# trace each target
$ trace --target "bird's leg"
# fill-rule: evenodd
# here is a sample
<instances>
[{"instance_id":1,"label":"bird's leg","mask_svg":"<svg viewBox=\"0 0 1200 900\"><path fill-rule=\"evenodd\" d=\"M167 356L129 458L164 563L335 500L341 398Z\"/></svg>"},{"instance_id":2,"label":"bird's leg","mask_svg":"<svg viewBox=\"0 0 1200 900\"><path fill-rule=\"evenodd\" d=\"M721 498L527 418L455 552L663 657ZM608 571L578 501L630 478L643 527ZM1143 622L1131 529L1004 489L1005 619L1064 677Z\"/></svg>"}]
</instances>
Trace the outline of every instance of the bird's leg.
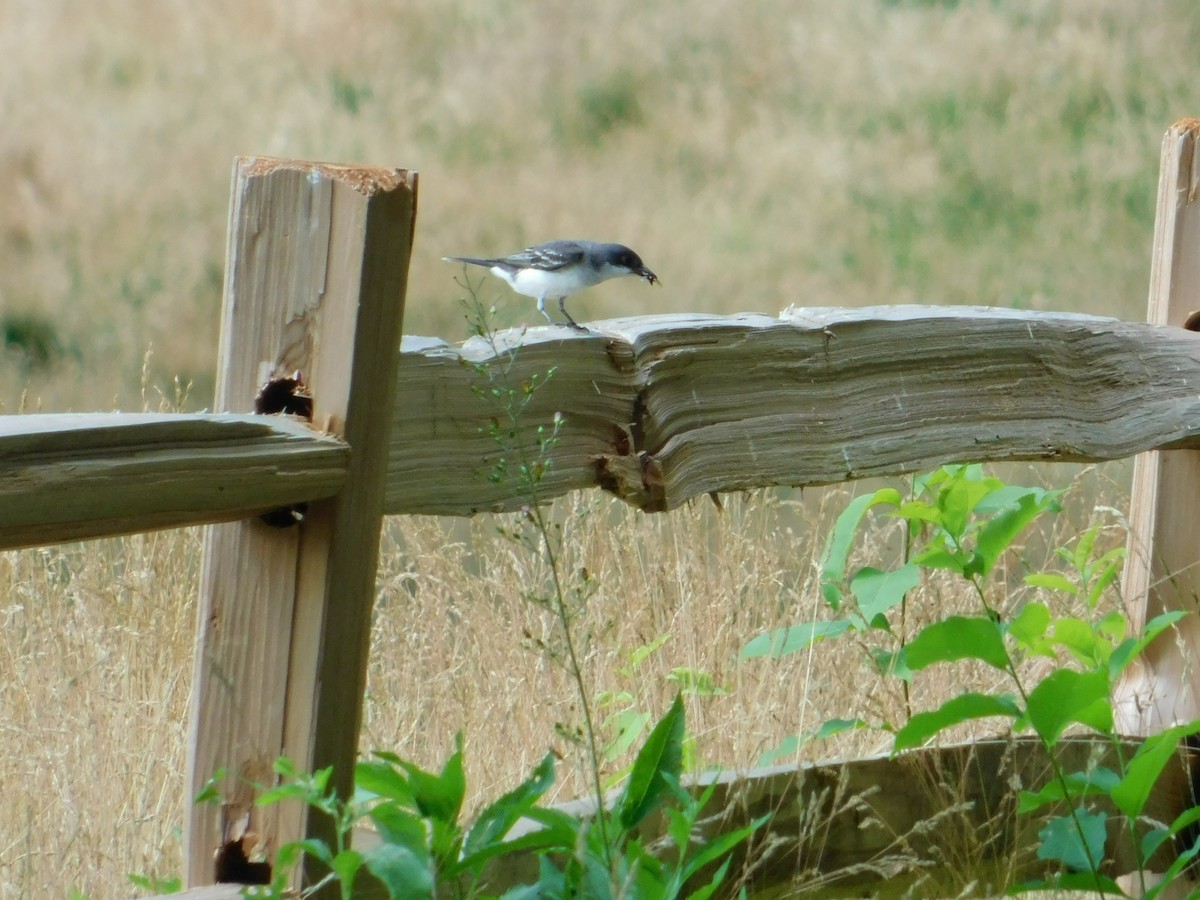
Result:
<instances>
[{"instance_id":1,"label":"bird's leg","mask_svg":"<svg viewBox=\"0 0 1200 900\"><path fill-rule=\"evenodd\" d=\"M545 294L543 294L537 298L537 309L547 320L552 325L560 324L554 321L545 308L545 302L546 298Z\"/></svg>"},{"instance_id":2,"label":"bird's leg","mask_svg":"<svg viewBox=\"0 0 1200 900\"><path fill-rule=\"evenodd\" d=\"M558 303L560 310L566 319L566 323L573 329L579 331L589 331L588 327L578 324L565 308L565 296L558 297Z\"/></svg>"}]
</instances>

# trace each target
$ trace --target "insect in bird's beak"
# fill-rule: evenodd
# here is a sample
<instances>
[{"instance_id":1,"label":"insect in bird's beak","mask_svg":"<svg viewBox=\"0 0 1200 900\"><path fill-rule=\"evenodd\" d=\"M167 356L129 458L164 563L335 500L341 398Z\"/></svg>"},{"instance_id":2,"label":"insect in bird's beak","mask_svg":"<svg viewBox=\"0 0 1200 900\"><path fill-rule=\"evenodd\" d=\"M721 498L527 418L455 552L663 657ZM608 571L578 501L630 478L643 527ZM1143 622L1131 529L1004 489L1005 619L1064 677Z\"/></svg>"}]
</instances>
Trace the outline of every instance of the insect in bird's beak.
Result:
<instances>
[{"instance_id":1,"label":"insect in bird's beak","mask_svg":"<svg viewBox=\"0 0 1200 900\"><path fill-rule=\"evenodd\" d=\"M650 270L644 267L637 271L637 274L645 279L652 285L658 283L659 281L658 277Z\"/></svg>"}]
</instances>

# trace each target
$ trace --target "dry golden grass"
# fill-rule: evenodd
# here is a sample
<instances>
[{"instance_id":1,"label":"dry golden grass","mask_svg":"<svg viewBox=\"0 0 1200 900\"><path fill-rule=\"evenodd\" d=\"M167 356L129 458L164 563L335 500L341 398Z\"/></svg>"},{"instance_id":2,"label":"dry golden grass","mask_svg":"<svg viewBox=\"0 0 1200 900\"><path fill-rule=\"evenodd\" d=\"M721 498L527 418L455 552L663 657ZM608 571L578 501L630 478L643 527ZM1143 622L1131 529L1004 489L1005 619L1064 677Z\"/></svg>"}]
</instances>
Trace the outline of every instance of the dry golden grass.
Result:
<instances>
[{"instance_id":1,"label":"dry golden grass","mask_svg":"<svg viewBox=\"0 0 1200 900\"><path fill-rule=\"evenodd\" d=\"M129 872L165 877L179 873L184 754L198 552L197 532L185 530L71 547L0 555L0 583L8 594L0 651L13 677L4 690L5 783L22 785L0 819L0 893L24 896L63 895L71 887L90 897L118 896ZM704 766L747 767L786 738L836 716L899 721L904 700L864 666L862 647L839 641L778 661L736 662L737 652L763 630L827 615L816 587L820 542L849 494L824 490L785 499L773 493L728 497L724 513L705 501L668 516L645 516L601 495L578 495L555 507L567 539L566 571L587 567L596 588L577 624L588 640L585 665L593 699L603 690L628 691L635 706L660 715L676 688L669 675L680 666L707 673L729 693L688 700L688 723ZM579 724L578 701L567 673L537 642L556 643L552 616L524 598L547 574L527 552L497 533L498 519L483 517L469 522L413 518L389 519L384 545L362 749L391 749L428 766L441 766L457 730L465 731L472 807L514 785L549 748L563 755L556 795L564 799L587 791L577 752L555 729ZM1086 470L1078 479L1069 508L1031 542L998 579L996 603L1005 609L1021 596L1021 565L1035 565L1091 522L1090 496L1113 490L1102 470ZM803 748L801 759L882 752L890 743L884 734L858 732ZM937 579L913 603L912 624L972 603L955 585ZM866 538L859 563L895 562L896 529L884 527ZM920 707L934 705L963 686L930 676L916 686ZM629 653L666 635L670 640L643 664L629 669ZM996 687L995 676L979 672L980 685ZM1106 541L1122 542L1121 528L1112 528Z\"/></svg>"},{"instance_id":2,"label":"dry golden grass","mask_svg":"<svg viewBox=\"0 0 1200 900\"><path fill-rule=\"evenodd\" d=\"M1160 134L1177 116L1200 113L1195 54L1200 14L1188 0L1001 3L906 2L604 3L484 4L466 0L245 3L120 0L94 4L1 4L0 162L8 187L0 215L0 410L141 408L147 382L174 400L173 378L192 383L190 408L211 403L230 159L242 153L412 166L423 175L406 331L466 336L446 253L497 253L556 236L594 237L631 243L663 279L662 289L622 281L579 297L576 314L593 318L648 310L773 311L792 303L966 302L1142 316ZM184 740L198 558L194 531L0 555L0 722L6 751L0 769L0 896L112 898L126 891L126 872L178 874ZM730 694L688 703L703 761L746 766L779 740L835 714L897 715L897 697L868 688L853 648L829 646L781 663L735 664L736 649L759 630L818 614L813 560L844 493L731 498L724 516L703 503L669 516L643 517L599 497L573 497L557 510L570 529L571 570L586 565L598 587L584 618L594 690L628 690L645 709L661 712L677 665L710 672ZM539 571L481 519L472 522L392 521L386 531L364 748L384 746L431 765L441 762L457 729L466 731L474 797L494 796L552 746L572 758L553 726L578 720L563 672L529 644L553 632L545 615L520 599ZM1060 544L1088 523L1097 496L1119 507L1122 467L1087 476L1045 545ZM857 734L809 753L878 751L879 736ZM632 650L668 633L668 643L628 677L620 673ZM508 321L533 321L530 303L495 290ZM931 589L917 606L960 602ZM574 795L583 783L568 774L559 790Z\"/></svg>"}]
</instances>

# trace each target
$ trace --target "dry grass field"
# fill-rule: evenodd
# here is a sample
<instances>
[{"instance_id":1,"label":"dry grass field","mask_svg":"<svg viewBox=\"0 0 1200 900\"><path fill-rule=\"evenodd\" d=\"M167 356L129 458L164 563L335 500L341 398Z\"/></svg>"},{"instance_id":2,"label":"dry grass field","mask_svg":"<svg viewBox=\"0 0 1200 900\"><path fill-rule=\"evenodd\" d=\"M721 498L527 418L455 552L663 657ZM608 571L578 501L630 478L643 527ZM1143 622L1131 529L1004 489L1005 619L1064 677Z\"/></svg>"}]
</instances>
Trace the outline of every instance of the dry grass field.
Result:
<instances>
[{"instance_id":1,"label":"dry grass field","mask_svg":"<svg viewBox=\"0 0 1200 900\"><path fill-rule=\"evenodd\" d=\"M0 412L206 407L211 402L231 158L241 153L405 166L421 171L421 197L405 331L459 339L468 333L446 254L498 254L556 236L618 240L634 246L664 282L658 289L628 279L581 295L571 309L581 319L657 310L773 312L789 304L972 303L1143 317L1160 135L1176 117L1200 114L1200 10L1187 0L1047 0L1016 4L899 1L501 3L449 0L193 4L176 0L1 3L0 162L7 188L0 210ZM128 872L165 877L179 874L184 752L200 535L188 530L0 555L0 897L128 896ZM668 516L648 517L592 495L558 503L574 570L586 565L597 587L583 622L594 691L629 691L640 708L662 712L680 666L709 673L728 693L688 702L701 762L737 767L829 715L894 715L896 699L869 682L853 647L824 646L781 664L735 662L737 649L762 629L816 616L815 563L824 533L849 494L836 489L728 498L724 514L705 502ZM384 747L433 766L464 730L474 799L495 796L552 747L574 758L554 729L577 719L566 675L535 646L552 624L521 596L543 573L484 517L473 521L391 520L385 532L363 748ZM1013 477L1072 487L1067 510L1030 544L1006 584L1100 517L1110 544L1122 542L1120 521L1095 505L1124 506L1125 465L1018 471ZM805 757L881 750L878 735L807 747ZM536 322L532 303L494 288L503 323ZM917 602L933 608L963 601L933 585ZM669 635L644 664L629 666L630 654ZM874 536L870 553L893 553L894 533ZM578 794L584 783L566 771L560 795Z\"/></svg>"}]
</instances>

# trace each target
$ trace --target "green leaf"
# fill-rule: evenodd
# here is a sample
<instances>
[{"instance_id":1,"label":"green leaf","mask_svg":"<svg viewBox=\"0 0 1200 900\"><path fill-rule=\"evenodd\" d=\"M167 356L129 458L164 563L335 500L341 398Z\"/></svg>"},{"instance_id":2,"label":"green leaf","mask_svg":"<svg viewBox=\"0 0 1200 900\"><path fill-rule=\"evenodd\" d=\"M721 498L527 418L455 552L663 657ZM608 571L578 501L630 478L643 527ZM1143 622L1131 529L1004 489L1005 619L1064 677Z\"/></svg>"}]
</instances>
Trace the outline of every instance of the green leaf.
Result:
<instances>
[{"instance_id":1,"label":"green leaf","mask_svg":"<svg viewBox=\"0 0 1200 900\"><path fill-rule=\"evenodd\" d=\"M881 674L886 677L899 679L907 682L912 680L913 672L906 664L904 660L904 647L896 651L892 651L879 647L868 648L871 656Z\"/></svg>"},{"instance_id":2,"label":"green leaf","mask_svg":"<svg viewBox=\"0 0 1200 900\"><path fill-rule=\"evenodd\" d=\"M821 592L827 603L836 611L842 604L842 591L848 556L856 535L859 524L869 509L880 504L899 506L901 499L898 491L892 488L883 488L869 495L862 495L852 500L838 517L826 543L821 562Z\"/></svg>"},{"instance_id":3,"label":"green leaf","mask_svg":"<svg viewBox=\"0 0 1200 900\"><path fill-rule=\"evenodd\" d=\"M1128 630L1129 622L1121 611L1112 611L1096 624L1096 632L1115 645L1123 640Z\"/></svg>"},{"instance_id":4,"label":"green leaf","mask_svg":"<svg viewBox=\"0 0 1200 900\"><path fill-rule=\"evenodd\" d=\"M1087 601L1089 608L1094 609L1103 593L1116 578L1121 570L1125 557L1125 547L1116 547L1105 554L1098 560L1093 568L1102 567L1100 574L1093 579L1088 588Z\"/></svg>"},{"instance_id":5,"label":"green leaf","mask_svg":"<svg viewBox=\"0 0 1200 900\"><path fill-rule=\"evenodd\" d=\"M887 628L885 613L900 603L909 591L916 587L920 580L920 568L913 562L893 571L883 571L868 567L859 570L851 582L851 590L855 597L860 612L867 623L876 628Z\"/></svg>"},{"instance_id":6,"label":"green leaf","mask_svg":"<svg viewBox=\"0 0 1200 900\"><path fill-rule=\"evenodd\" d=\"M1146 738L1126 767L1124 776L1120 783L1112 789L1111 796L1115 805L1131 820L1141 816L1154 786L1167 762L1175 756L1180 739L1200 732L1200 721L1173 727Z\"/></svg>"},{"instance_id":7,"label":"green leaf","mask_svg":"<svg viewBox=\"0 0 1200 900\"><path fill-rule=\"evenodd\" d=\"M1018 644L1028 652L1044 655L1052 654L1044 637L1049 625L1051 617L1048 609L1043 603L1029 602L1024 605L1017 614L1008 624L1005 630Z\"/></svg>"},{"instance_id":8,"label":"green leaf","mask_svg":"<svg viewBox=\"0 0 1200 900\"><path fill-rule=\"evenodd\" d=\"M948 701L936 710L913 715L907 724L895 734L894 753L921 745L932 736L949 727L973 719L995 716L1001 716L1016 719L1020 714L1020 710L1014 698L1009 695L988 695L966 692Z\"/></svg>"},{"instance_id":9,"label":"green leaf","mask_svg":"<svg viewBox=\"0 0 1200 900\"><path fill-rule=\"evenodd\" d=\"M624 830L631 830L656 807L665 784L663 774L678 779L682 766L682 745L684 733L684 709L681 695L677 695L670 709L652 730L635 761L620 804L619 819Z\"/></svg>"},{"instance_id":10,"label":"green leaf","mask_svg":"<svg viewBox=\"0 0 1200 900\"><path fill-rule=\"evenodd\" d=\"M1032 726L1047 745L1054 744L1068 724L1077 723L1090 727L1101 733L1111 733L1113 728L1112 708L1109 699L1110 684L1107 672L1103 670L1084 672L1060 669L1043 679L1028 695L1027 713Z\"/></svg>"},{"instance_id":11,"label":"green leaf","mask_svg":"<svg viewBox=\"0 0 1200 900\"><path fill-rule=\"evenodd\" d=\"M971 479L965 469L954 474L951 479L939 492L937 498L937 505L942 512L942 527L956 544L961 544L970 522L971 514L978 503L992 490L992 486L985 482Z\"/></svg>"},{"instance_id":12,"label":"green leaf","mask_svg":"<svg viewBox=\"0 0 1200 900\"><path fill-rule=\"evenodd\" d=\"M1143 858L1149 859L1165 841L1180 834L1186 829L1200 821L1200 807L1191 807L1176 818L1168 829L1155 829L1147 834L1143 841ZM1190 847L1176 855L1164 874L1160 883L1146 894L1147 900L1153 900L1181 873L1200 852L1200 837L1196 837Z\"/></svg>"},{"instance_id":13,"label":"green leaf","mask_svg":"<svg viewBox=\"0 0 1200 900\"><path fill-rule=\"evenodd\" d=\"M636 647L630 652L628 664L620 669L621 674L631 678L640 665L660 650L671 639L671 635L667 633L660 636L652 642Z\"/></svg>"},{"instance_id":14,"label":"green leaf","mask_svg":"<svg viewBox=\"0 0 1200 900\"><path fill-rule=\"evenodd\" d=\"M764 752L759 758L758 766L770 766L776 764L779 760L788 758L795 755L801 747L813 740L822 740L846 731L869 727L868 723L861 719L830 719L814 730L785 738L775 749Z\"/></svg>"},{"instance_id":15,"label":"green leaf","mask_svg":"<svg viewBox=\"0 0 1200 900\"><path fill-rule=\"evenodd\" d=\"M988 478L990 489L985 498L978 503L975 509L976 515L989 515L1020 503L1022 497L1030 496L1047 510L1058 511L1057 499L1063 494L1061 490L1048 491L1042 488L1017 485L1008 485L996 478Z\"/></svg>"},{"instance_id":16,"label":"green leaf","mask_svg":"<svg viewBox=\"0 0 1200 900\"><path fill-rule=\"evenodd\" d=\"M999 558L1031 521L1044 511L1045 507L1043 500L1034 493L1026 493L1019 497L1015 505L995 514L987 520L979 532L976 541L976 551L983 561L981 574L986 576L992 569Z\"/></svg>"},{"instance_id":17,"label":"green leaf","mask_svg":"<svg viewBox=\"0 0 1200 900\"><path fill-rule=\"evenodd\" d=\"M895 512L896 516L912 523L918 522L941 526L942 512L937 506L923 500L915 500L902 503Z\"/></svg>"},{"instance_id":18,"label":"green leaf","mask_svg":"<svg viewBox=\"0 0 1200 900\"><path fill-rule=\"evenodd\" d=\"M352 849L342 851L335 856L330 863L330 867L343 887L343 894L350 894L358 871L364 863L363 855Z\"/></svg>"},{"instance_id":19,"label":"green leaf","mask_svg":"<svg viewBox=\"0 0 1200 900\"><path fill-rule=\"evenodd\" d=\"M193 804L215 803L219 802L221 796L219 786L226 776L228 771L226 767L222 767L217 769L214 773L205 783L201 791L197 793L193 800Z\"/></svg>"},{"instance_id":20,"label":"green leaf","mask_svg":"<svg viewBox=\"0 0 1200 900\"><path fill-rule=\"evenodd\" d=\"M625 710L605 718L605 728L615 728L616 736L603 749L602 755L605 762L611 762L621 757L637 740L644 732L649 725L651 717L648 712L637 710Z\"/></svg>"},{"instance_id":21,"label":"green leaf","mask_svg":"<svg viewBox=\"0 0 1200 900\"><path fill-rule=\"evenodd\" d=\"M729 857L717 869L709 883L687 895L687 900L709 900L725 880L733 857ZM739 896L745 896L745 888Z\"/></svg>"},{"instance_id":22,"label":"green leaf","mask_svg":"<svg viewBox=\"0 0 1200 900\"><path fill-rule=\"evenodd\" d=\"M1021 790L1019 796L1018 813L1025 814L1032 812L1047 804L1068 798L1075 800L1088 796L1102 795L1106 797L1120 780L1120 776L1108 768L1099 766L1085 772L1066 773L1067 791L1065 797L1062 786L1058 780L1051 780L1036 792Z\"/></svg>"},{"instance_id":23,"label":"green leaf","mask_svg":"<svg viewBox=\"0 0 1200 900\"><path fill-rule=\"evenodd\" d=\"M843 619L833 621L804 623L770 631L754 638L744 646L740 654L740 659L750 659L764 656L779 658L803 650L813 643L828 637L837 637L851 628L851 621Z\"/></svg>"},{"instance_id":24,"label":"green leaf","mask_svg":"<svg viewBox=\"0 0 1200 900\"><path fill-rule=\"evenodd\" d=\"M686 695L703 697L728 695L728 691L716 682L711 673L695 667L675 667L667 674L666 679L678 685L681 692Z\"/></svg>"},{"instance_id":25,"label":"green leaf","mask_svg":"<svg viewBox=\"0 0 1200 900\"><path fill-rule=\"evenodd\" d=\"M294 853L299 851L310 857L317 859L331 866L333 858L333 854L327 844L321 839L311 838L290 842L280 849L281 855L285 848Z\"/></svg>"},{"instance_id":26,"label":"green leaf","mask_svg":"<svg viewBox=\"0 0 1200 900\"><path fill-rule=\"evenodd\" d=\"M273 804L285 799L295 799L305 803L314 803L321 798L313 792L310 786L304 784L290 783L285 783L264 792L255 799L255 805L262 806Z\"/></svg>"},{"instance_id":27,"label":"green leaf","mask_svg":"<svg viewBox=\"0 0 1200 900\"><path fill-rule=\"evenodd\" d=\"M1079 591L1076 584L1061 574L1050 572L1040 572L1027 575L1024 580L1029 586L1041 587L1066 593L1073 596Z\"/></svg>"},{"instance_id":28,"label":"green leaf","mask_svg":"<svg viewBox=\"0 0 1200 900\"><path fill-rule=\"evenodd\" d=\"M1128 638L1115 648L1109 659L1109 676L1114 679L1163 631L1173 625L1189 613L1181 610L1176 610L1157 615L1146 623L1142 636L1138 638Z\"/></svg>"},{"instance_id":29,"label":"green leaf","mask_svg":"<svg viewBox=\"0 0 1200 900\"><path fill-rule=\"evenodd\" d=\"M405 806L415 807L415 801L406 776L403 772L396 769L394 765L382 759L375 760L360 760L355 767L355 786L357 790L366 791L379 797L383 797Z\"/></svg>"},{"instance_id":30,"label":"green leaf","mask_svg":"<svg viewBox=\"0 0 1200 900\"><path fill-rule=\"evenodd\" d=\"M1072 556L1072 562L1076 571L1082 575L1086 573L1095 542L1100 532L1101 524L1097 522L1084 532L1076 543Z\"/></svg>"},{"instance_id":31,"label":"green leaf","mask_svg":"<svg viewBox=\"0 0 1200 900\"><path fill-rule=\"evenodd\" d=\"M428 837L428 830L424 820L414 813L391 801L372 805L367 814L385 841L412 847L426 848Z\"/></svg>"},{"instance_id":32,"label":"green leaf","mask_svg":"<svg viewBox=\"0 0 1200 900\"><path fill-rule=\"evenodd\" d=\"M1007 671L1009 659L1003 640L1003 629L998 623L987 617L950 616L926 626L903 649L903 662L914 672L939 662L949 662L966 658L981 660L1003 671Z\"/></svg>"},{"instance_id":33,"label":"green leaf","mask_svg":"<svg viewBox=\"0 0 1200 900\"><path fill-rule=\"evenodd\" d=\"M772 766L795 755L805 743L805 735L791 735L784 739L775 747L762 753L758 759L757 766L762 767Z\"/></svg>"},{"instance_id":34,"label":"green leaf","mask_svg":"<svg viewBox=\"0 0 1200 900\"><path fill-rule=\"evenodd\" d=\"M914 562L924 568L949 570L962 575L970 561L970 554L958 551L951 551L942 546L932 543L920 551L914 558Z\"/></svg>"},{"instance_id":35,"label":"green leaf","mask_svg":"<svg viewBox=\"0 0 1200 900\"><path fill-rule=\"evenodd\" d=\"M1098 663L1104 664L1112 650L1106 642L1098 642L1092 624L1076 617L1063 616L1054 622L1053 636L1054 640L1069 651L1080 662L1089 667Z\"/></svg>"},{"instance_id":36,"label":"green leaf","mask_svg":"<svg viewBox=\"0 0 1200 900\"><path fill-rule=\"evenodd\" d=\"M1106 836L1105 823L1108 815L1103 812L1092 813L1081 807L1075 811L1075 817L1067 815L1050 819L1039 832L1041 843L1037 851L1037 858L1057 861L1076 871L1087 871L1091 878L1091 871L1105 859L1104 848ZM1076 817L1080 828L1076 828Z\"/></svg>"},{"instance_id":37,"label":"green leaf","mask_svg":"<svg viewBox=\"0 0 1200 900\"><path fill-rule=\"evenodd\" d=\"M499 798L484 809L469 830L464 843L464 853L469 856L493 845L502 840L512 827L554 784L554 755L548 752L528 778L515 788Z\"/></svg>"},{"instance_id":38,"label":"green leaf","mask_svg":"<svg viewBox=\"0 0 1200 900\"><path fill-rule=\"evenodd\" d=\"M754 820L750 824L729 832L721 834L704 843L694 855L686 858L681 874L685 881L705 866L729 854L771 818L768 814ZM688 843L676 844L682 852L686 851Z\"/></svg>"},{"instance_id":39,"label":"green leaf","mask_svg":"<svg viewBox=\"0 0 1200 900\"><path fill-rule=\"evenodd\" d=\"M463 766L462 736L460 732L456 737L457 750L447 760L440 775L434 775L409 762L400 761L408 775L408 783L414 801L423 815L442 823L449 825L456 823L465 794L465 776Z\"/></svg>"},{"instance_id":40,"label":"green leaf","mask_svg":"<svg viewBox=\"0 0 1200 900\"><path fill-rule=\"evenodd\" d=\"M392 900L416 900L433 896L434 876L431 862L428 857L416 853L411 847L388 843L384 843L367 850L363 855L363 861L369 872L385 886Z\"/></svg>"}]
</instances>

